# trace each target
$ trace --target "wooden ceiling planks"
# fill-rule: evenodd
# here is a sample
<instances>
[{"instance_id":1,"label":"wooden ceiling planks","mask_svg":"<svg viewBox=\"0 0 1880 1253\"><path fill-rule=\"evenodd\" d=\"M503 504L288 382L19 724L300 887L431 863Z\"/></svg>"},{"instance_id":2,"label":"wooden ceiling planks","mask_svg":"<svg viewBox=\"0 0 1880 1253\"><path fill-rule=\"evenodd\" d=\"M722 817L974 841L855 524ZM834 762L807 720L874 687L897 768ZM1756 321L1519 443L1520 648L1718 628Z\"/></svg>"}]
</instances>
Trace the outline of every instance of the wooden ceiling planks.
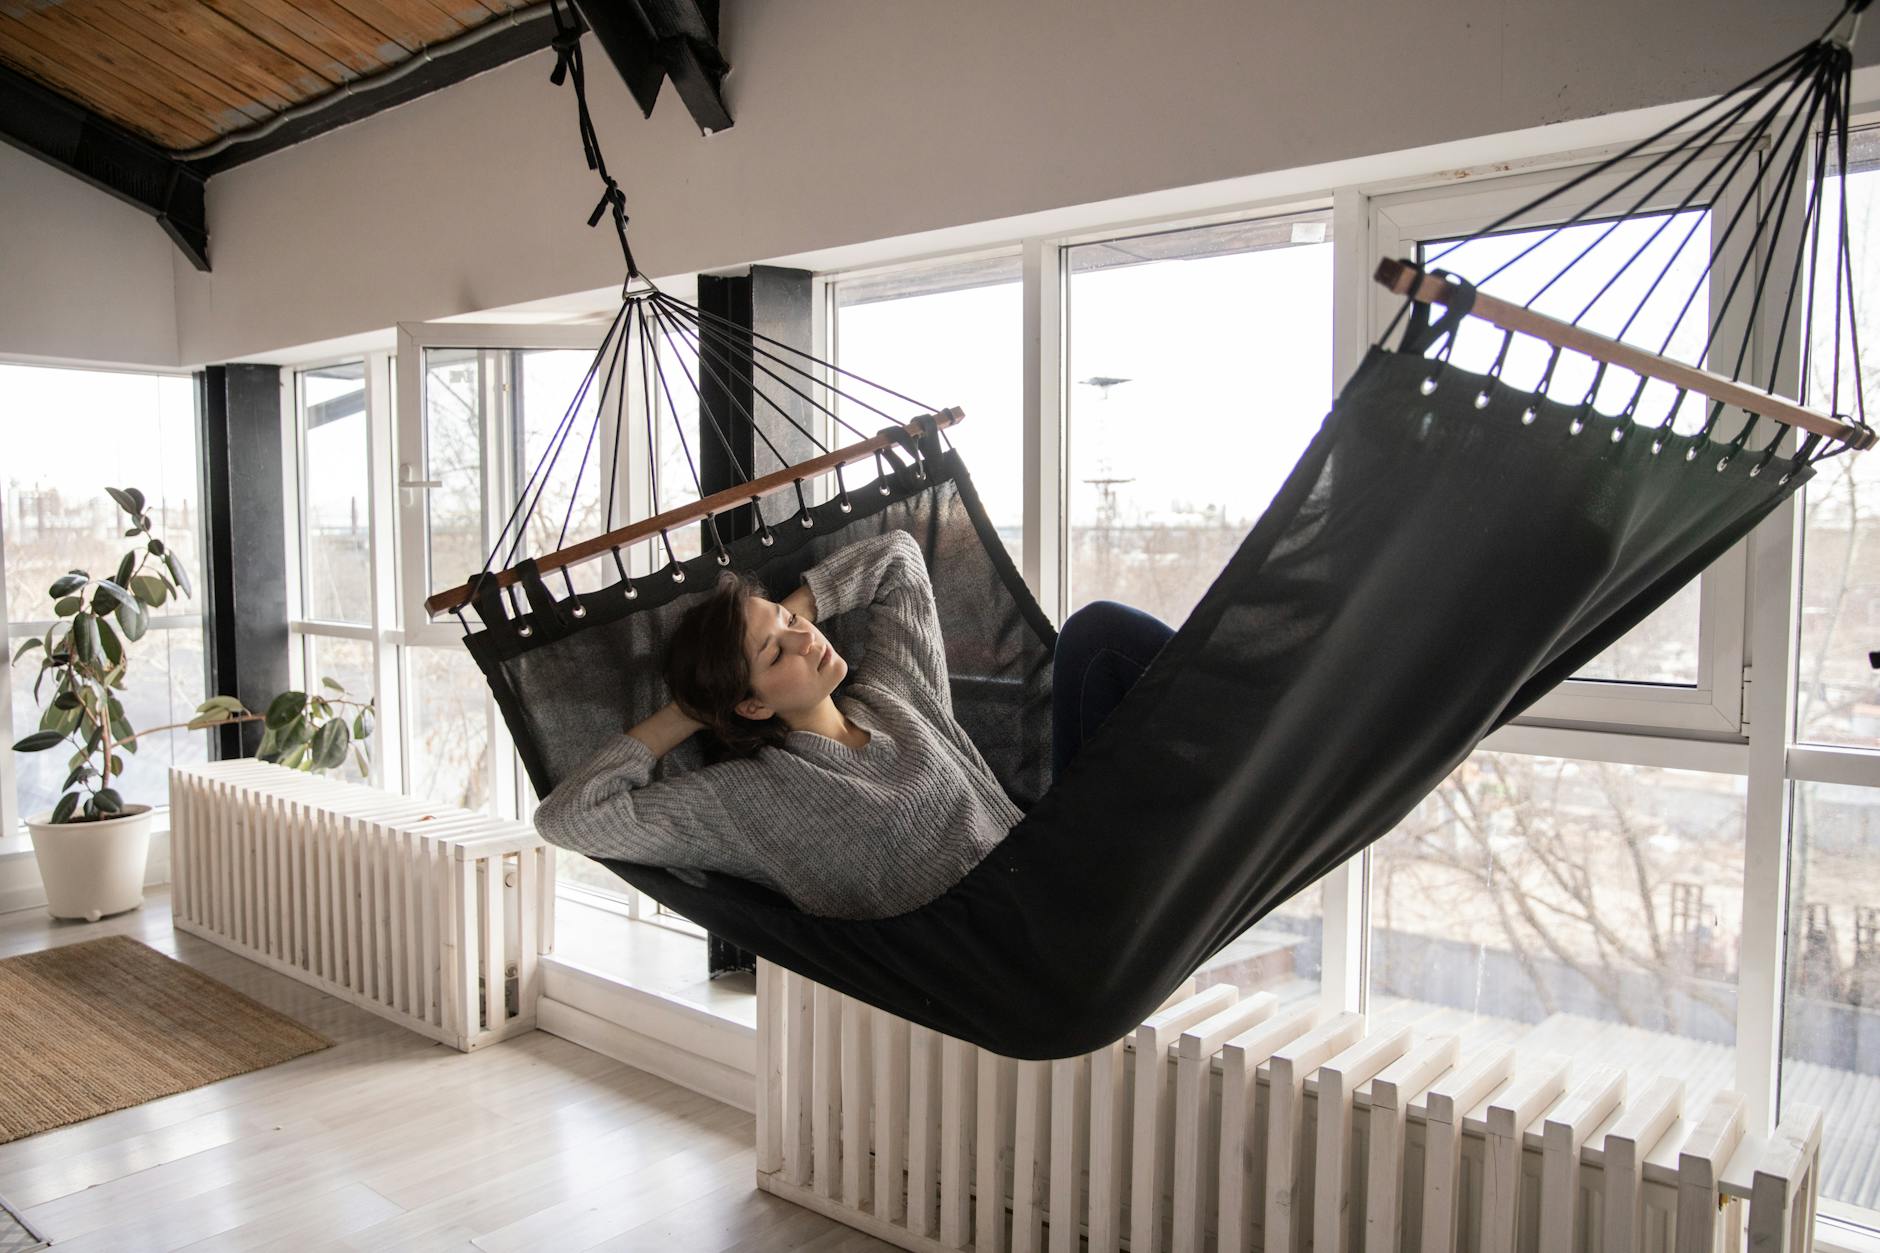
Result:
<instances>
[{"instance_id":1,"label":"wooden ceiling planks","mask_svg":"<svg viewBox=\"0 0 1880 1253\"><path fill-rule=\"evenodd\" d=\"M10 14L0 15L0 58L23 74L168 148L184 147L208 125L207 120L174 111L162 99L138 95L86 60L71 59L61 47L47 41L42 30L24 23Z\"/></svg>"},{"instance_id":2,"label":"wooden ceiling planks","mask_svg":"<svg viewBox=\"0 0 1880 1253\"><path fill-rule=\"evenodd\" d=\"M525 5L525 0L139 0L0 0L0 61L171 151L186 151L264 119L351 80L403 62L420 49L453 38Z\"/></svg>"}]
</instances>

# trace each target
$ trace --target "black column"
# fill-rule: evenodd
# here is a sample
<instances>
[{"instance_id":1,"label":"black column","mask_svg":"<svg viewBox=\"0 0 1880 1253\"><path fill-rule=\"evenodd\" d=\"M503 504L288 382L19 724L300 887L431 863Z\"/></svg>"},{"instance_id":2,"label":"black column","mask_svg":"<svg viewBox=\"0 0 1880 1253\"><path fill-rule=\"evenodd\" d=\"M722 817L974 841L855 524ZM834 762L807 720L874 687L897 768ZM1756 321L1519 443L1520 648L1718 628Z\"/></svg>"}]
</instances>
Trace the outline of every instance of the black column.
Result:
<instances>
[{"instance_id":1,"label":"black column","mask_svg":"<svg viewBox=\"0 0 1880 1253\"><path fill-rule=\"evenodd\" d=\"M811 274L807 271L754 266L744 275L700 275L698 306L704 313L722 318L747 332L742 342L723 346L707 339L700 374L699 469L702 489L708 494L808 458L817 450L768 400L757 399L757 391L785 406L802 427L815 429L805 418L807 406L775 381L773 374L808 392L804 378L772 358L752 353L753 342L775 356L801 365L801 361L780 347L749 338L750 331L806 352L811 351ZM708 972L712 975L755 968L755 955L715 936L708 936ZM750 505L718 518L719 532L726 541L756 529ZM794 497L776 499L774 520L795 508ZM723 441L711 432L708 422L724 433Z\"/></svg>"},{"instance_id":2,"label":"black column","mask_svg":"<svg viewBox=\"0 0 1880 1253\"><path fill-rule=\"evenodd\" d=\"M233 695L257 713L290 684L288 613L284 564L286 549L279 368L272 366L235 364L209 367L197 375L205 530L204 563L198 591L208 623L206 667L211 694ZM217 729L213 749L217 760L254 754L263 732L259 722Z\"/></svg>"}]
</instances>

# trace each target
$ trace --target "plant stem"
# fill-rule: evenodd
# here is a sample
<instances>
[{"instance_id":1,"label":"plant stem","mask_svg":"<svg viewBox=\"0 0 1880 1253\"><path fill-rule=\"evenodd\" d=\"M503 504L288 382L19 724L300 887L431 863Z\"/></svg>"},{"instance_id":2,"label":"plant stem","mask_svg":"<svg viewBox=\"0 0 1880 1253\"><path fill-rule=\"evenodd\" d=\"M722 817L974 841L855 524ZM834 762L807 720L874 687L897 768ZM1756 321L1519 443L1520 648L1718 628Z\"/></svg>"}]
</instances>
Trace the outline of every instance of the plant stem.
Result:
<instances>
[{"instance_id":1,"label":"plant stem","mask_svg":"<svg viewBox=\"0 0 1880 1253\"><path fill-rule=\"evenodd\" d=\"M240 715L230 715L215 721L196 723L193 729L209 729L226 725L262 720L265 714L245 713ZM190 727L195 720L190 720L147 729L133 734L124 742L136 741L143 735L153 735L159 732L175 729Z\"/></svg>"}]
</instances>

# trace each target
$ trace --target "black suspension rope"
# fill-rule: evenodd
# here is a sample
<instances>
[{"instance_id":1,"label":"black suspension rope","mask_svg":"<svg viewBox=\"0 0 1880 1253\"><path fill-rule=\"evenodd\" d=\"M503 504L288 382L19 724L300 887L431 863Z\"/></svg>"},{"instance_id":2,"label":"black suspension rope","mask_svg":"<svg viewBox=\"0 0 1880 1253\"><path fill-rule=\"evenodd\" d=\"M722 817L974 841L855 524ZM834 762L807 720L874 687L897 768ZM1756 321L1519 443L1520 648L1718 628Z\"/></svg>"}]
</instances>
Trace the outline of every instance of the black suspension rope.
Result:
<instances>
[{"instance_id":1,"label":"black suspension rope","mask_svg":"<svg viewBox=\"0 0 1880 1253\"><path fill-rule=\"evenodd\" d=\"M842 419L832 410L816 401L776 375L761 363L753 360L750 364L821 412L838 422L859 438L866 438L865 433ZM773 398L754 386L753 393L771 406L773 410L821 451L828 451L827 446ZM701 332L696 324L687 322L683 314L673 308L673 326L679 330L682 339L703 359L705 355ZM729 333L708 329L703 333L719 335L718 344L729 345Z\"/></svg>"},{"instance_id":2,"label":"black suspension rope","mask_svg":"<svg viewBox=\"0 0 1880 1253\"><path fill-rule=\"evenodd\" d=\"M596 172L604 184L603 194L588 218L589 228L596 226L604 215L611 214L626 265L629 282L639 274L629 243L625 195L618 183L608 172L588 106L581 42L582 28L580 22L563 14L563 0L551 0L551 12L556 28L552 43L558 58L549 80L559 87L565 80L571 84L576 97L579 132L588 168Z\"/></svg>"},{"instance_id":3,"label":"black suspension rope","mask_svg":"<svg viewBox=\"0 0 1880 1253\"><path fill-rule=\"evenodd\" d=\"M482 567L481 574L489 573L511 527L515 525L520 535L534 511L533 504L524 509L531 488L535 487L538 476L552 470L552 460L544 458L538 461L502 528L498 531L495 542ZM583 385L565 412L557 429L571 422L599 365L600 360L614 336L622 328L627 312L624 305L615 316L584 377Z\"/></svg>"}]
</instances>

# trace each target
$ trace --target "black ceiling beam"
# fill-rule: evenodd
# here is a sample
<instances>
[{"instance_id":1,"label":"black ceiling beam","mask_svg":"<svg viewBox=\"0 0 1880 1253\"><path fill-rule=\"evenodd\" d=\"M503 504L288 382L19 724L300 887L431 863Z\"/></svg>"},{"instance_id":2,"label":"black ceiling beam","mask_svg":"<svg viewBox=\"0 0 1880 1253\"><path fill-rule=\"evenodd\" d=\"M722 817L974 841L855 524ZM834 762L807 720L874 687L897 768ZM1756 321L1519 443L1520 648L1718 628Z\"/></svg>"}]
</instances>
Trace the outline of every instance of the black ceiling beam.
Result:
<instances>
[{"instance_id":1,"label":"black ceiling beam","mask_svg":"<svg viewBox=\"0 0 1880 1253\"><path fill-rule=\"evenodd\" d=\"M0 138L9 143L154 216L164 230L198 270L209 271L204 177L144 138L0 64Z\"/></svg>"},{"instance_id":2,"label":"black ceiling beam","mask_svg":"<svg viewBox=\"0 0 1880 1253\"><path fill-rule=\"evenodd\" d=\"M730 67L719 46L719 0L573 0L574 7L596 38L646 116L651 116L662 83L669 76L697 125L708 134L727 129L734 123L721 95L721 83Z\"/></svg>"}]
</instances>

